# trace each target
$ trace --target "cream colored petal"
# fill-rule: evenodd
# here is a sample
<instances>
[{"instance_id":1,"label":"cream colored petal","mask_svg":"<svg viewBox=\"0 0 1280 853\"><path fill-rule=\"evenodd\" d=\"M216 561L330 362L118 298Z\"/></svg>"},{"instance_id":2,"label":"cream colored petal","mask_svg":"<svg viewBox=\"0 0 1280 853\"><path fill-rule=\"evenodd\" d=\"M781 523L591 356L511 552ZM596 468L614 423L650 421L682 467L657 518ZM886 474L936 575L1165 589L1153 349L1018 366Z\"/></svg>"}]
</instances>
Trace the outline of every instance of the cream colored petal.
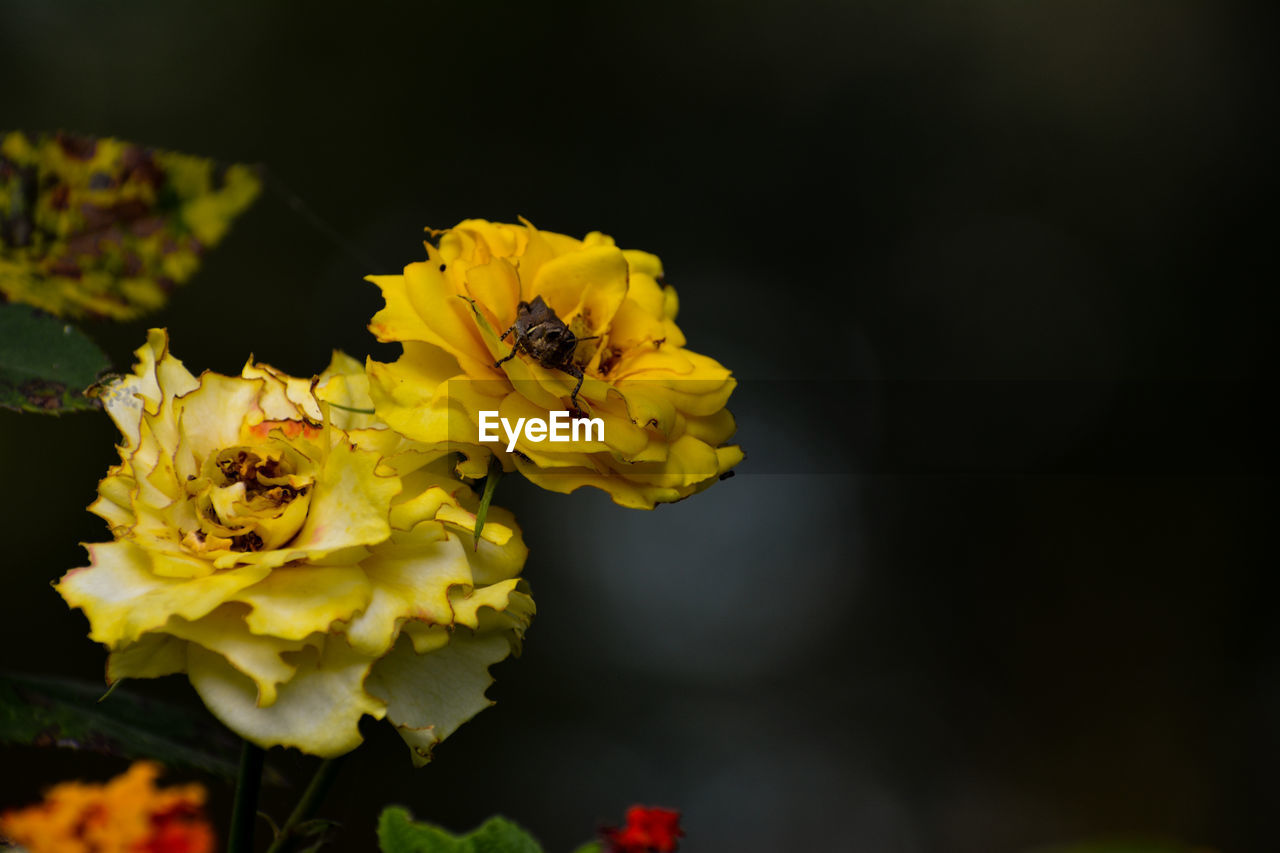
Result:
<instances>
[{"instance_id":1,"label":"cream colored petal","mask_svg":"<svg viewBox=\"0 0 1280 853\"><path fill-rule=\"evenodd\" d=\"M250 605L253 609L244 619L251 633L291 640L300 640L315 632L328 632L335 621L347 621L368 605L372 594L372 586L364 571L357 566L333 567L303 565L276 567L268 576L256 584L236 592L230 599Z\"/></svg>"},{"instance_id":2,"label":"cream colored petal","mask_svg":"<svg viewBox=\"0 0 1280 853\"><path fill-rule=\"evenodd\" d=\"M361 566L371 584L372 594L368 607L348 624L344 632L354 647L363 653L376 657L386 653L394 641L400 621L414 619L428 623L447 625L455 621L448 590L455 586L471 586L474 582L466 554L458 537L447 535L439 523L425 522L409 532L396 532L388 542L375 549Z\"/></svg>"},{"instance_id":3,"label":"cream colored petal","mask_svg":"<svg viewBox=\"0 0 1280 853\"><path fill-rule=\"evenodd\" d=\"M429 761L434 747L475 714L493 703L484 695L492 680L487 668L511 654L511 641L505 633L474 634L459 629L442 649L422 655L416 654L408 638L402 638L391 651L375 665L367 682L369 692L387 702L387 715L411 749L414 764L420 767Z\"/></svg>"},{"instance_id":4,"label":"cream colored petal","mask_svg":"<svg viewBox=\"0 0 1280 853\"><path fill-rule=\"evenodd\" d=\"M435 520L445 525L451 532L464 537L471 537L477 523L477 515L464 507L452 504L445 504L436 511ZM494 520L487 520L481 535L482 542L488 542L498 546L506 546L514 536L514 530Z\"/></svg>"},{"instance_id":5,"label":"cream colored petal","mask_svg":"<svg viewBox=\"0 0 1280 853\"><path fill-rule=\"evenodd\" d=\"M528 552L513 514L504 508L491 505L479 548L474 548L473 528L454 531L461 539L471 567L472 582L478 587L500 582L518 576L527 561ZM508 536L502 541L493 540L486 535L491 525L508 531Z\"/></svg>"},{"instance_id":6,"label":"cream colored petal","mask_svg":"<svg viewBox=\"0 0 1280 853\"><path fill-rule=\"evenodd\" d=\"M258 691L253 681L233 667L223 656L194 645L190 646L188 668L190 680L209 710L236 733L264 748L275 746L295 747L314 756L333 757L349 752L361 743L358 722L366 714L379 718L385 715L385 704L363 690L372 660L356 653L341 638L328 637L320 654L309 648L298 654L297 670L293 678L279 686L275 703L268 707L258 707Z\"/></svg>"},{"instance_id":7,"label":"cream colored petal","mask_svg":"<svg viewBox=\"0 0 1280 853\"><path fill-rule=\"evenodd\" d=\"M434 519L441 506L453 501L452 496L445 489L433 486L422 490L413 498L396 504L391 510L390 519L391 526L397 530L410 530L420 522L429 519Z\"/></svg>"},{"instance_id":8,"label":"cream colored petal","mask_svg":"<svg viewBox=\"0 0 1280 853\"><path fill-rule=\"evenodd\" d=\"M479 614L483 608L499 611L505 610L520 580L515 578L480 587L456 587L450 590L449 601L453 611L454 624L476 630L479 626Z\"/></svg>"},{"instance_id":9,"label":"cream colored petal","mask_svg":"<svg viewBox=\"0 0 1280 853\"><path fill-rule=\"evenodd\" d=\"M393 498L400 492L399 478L381 476L376 473L379 462L377 454L352 449L341 441L329 453L315 485L306 522L289 546L276 552L260 552L284 555L285 560L318 558L342 548L382 542L389 534L388 512Z\"/></svg>"},{"instance_id":10,"label":"cream colored petal","mask_svg":"<svg viewBox=\"0 0 1280 853\"><path fill-rule=\"evenodd\" d=\"M406 636L410 638L415 653L421 655L443 648L449 641L452 635L450 626L437 625L413 621L405 624L402 628L401 636Z\"/></svg>"},{"instance_id":11,"label":"cream colored petal","mask_svg":"<svg viewBox=\"0 0 1280 853\"><path fill-rule=\"evenodd\" d=\"M208 577L215 571L214 565L207 559L194 555L183 546L176 538L178 531L171 527L162 527L159 531L143 530L140 526L135 529L135 543L145 549L150 558L150 572L159 577L173 579L196 579Z\"/></svg>"},{"instance_id":12,"label":"cream colored petal","mask_svg":"<svg viewBox=\"0 0 1280 853\"><path fill-rule=\"evenodd\" d=\"M248 422L257 423L266 420L277 421L307 419L319 421L323 415L310 392L310 379L293 377L265 364L256 363L251 360L242 368L241 377L248 380L257 380L261 382L261 389L255 402L255 410Z\"/></svg>"},{"instance_id":13,"label":"cream colored petal","mask_svg":"<svg viewBox=\"0 0 1280 853\"><path fill-rule=\"evenodd\" d=\"M126 438L125 448L136 447L138 439L138 425L143 411L156 412L164 399L188 393L198 385L197 381L185 368L179 360L168 354L168 335L163 329L150 329L146 343L134 353L139 359L134 369L134 374L111 384L102 395L104 407Z\"/></svg>"},{"instance_id":14,"label":"cream colored petal","mask_svg":"<svg viewBox=\"0 0 1280 853\"><path fill-rule=\"evenodd\" d=\"M318 378L315 396L321 401L332 404L329 412L330 424L345 431L360 430L383 426L376 416L352 410L372 410L374 405L369 393L369 380L363 363L335 349L329 366Z\"/></svg>"},{"instance_id":15,"label":"cream colored petal","mask_svg":"<svg viewBox=\"0 0 1280 853\"><path fill-rule=\"evenodd\" d=\"M100 482L98 489L99 497L88 509L106 520L114 533L130 527L136 520L131 508L132 502L131 493L136 484L133 478L119 474L120 467L110 469L107 477Z\"/></svg>"},{"instance_id":16,"label":"cream colored petal","mask_svg":"<svg viewBox=\"0 0 1280 853\"><path fill-rule=\"evenodd\" d=\"M175 403L175 413L182 432L187 439L191 452L198 458L204 458L226 448L241 444L241 429L247 413L253 408L262 385L263 380L249 380L207 372L201 376L201 387Z\"/></svg>"},{"instance_id":17,"label":"cream colored petal","mask_svg":"<svg viewBox=\"0 0 1280 853\"><path fill-rule=\"evenodd\" d=\"M223 656L235 669L252 679L258 691L257 705L264 708L274 704L277 698L277 686L291 679L295 674L297 666L283 657L286 653L293 657L305 647L320 642L316 637L310 642L251 634L245 624L246 607L239 604L228 604L221 607L199 620L191 622L178 618L173 619L163 628L164 632Z\"/></svg>"},{"instance_id":18,"label":"cream colored petal","mask_svg":"<svg viewBox=\"0 0 1280 853\"><path fill-rule=\"evenodd\" d=\"M91 625L90 638L114 648L134 642L143 634L161 627L173 614L192 620L204 616L240 590L260 580L269 573L269 569L250 566L226 571L195 579L157 577L150 569L151 561L146 552L127 541L88 545L92 564L67 573L55 587L71 607L83 609Z\"/></svg>"}]
</instances>

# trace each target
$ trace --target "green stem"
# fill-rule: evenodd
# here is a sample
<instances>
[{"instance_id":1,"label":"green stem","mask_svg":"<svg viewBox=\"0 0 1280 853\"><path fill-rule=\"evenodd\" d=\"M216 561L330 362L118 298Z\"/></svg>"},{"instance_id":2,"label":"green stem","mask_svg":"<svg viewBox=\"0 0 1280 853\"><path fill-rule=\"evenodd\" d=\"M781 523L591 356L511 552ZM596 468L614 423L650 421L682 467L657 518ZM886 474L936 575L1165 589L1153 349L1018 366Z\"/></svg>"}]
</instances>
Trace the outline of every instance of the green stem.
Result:
<instances>
[{"instance_id":1,"label":"green stem","mask_svg":"<svg viewBox=\"0 0 1280 853\"><path fill-rule=\"evenodd\" d=\"M293 834L297 827L314 817L333 783L347 756L341 756L337 758L325 760L316 771L303 795L268 849L268 853L283 853L289 848Z\"/></svg>"},{"instance_id":2,"label":"green stem","mask_svg":"<svg viewBox=\"0 0 1280 853\"><path fill-rule=\"evenodd\" d=\"M503 472L501 463L495 454L490 456L490 464L488 474L486 478L483 494L476 515L476 523L473 536L473 550L478 550L481 534L486 522L488 510L492 500L498 482Z\"/></svg>"},{"instance_id":3,"label":"green stem","mask_svg":"<svg viewBox=\"0 0 1280 853\"><path fill-rule=\"evenodd\" d=\"M257 817L257 806L264 759L264 750L252 743L245 741L242 752L237 781L227 849L228 853L252 853L253 847L254 828Z\"/></svg>"}]
</instances>

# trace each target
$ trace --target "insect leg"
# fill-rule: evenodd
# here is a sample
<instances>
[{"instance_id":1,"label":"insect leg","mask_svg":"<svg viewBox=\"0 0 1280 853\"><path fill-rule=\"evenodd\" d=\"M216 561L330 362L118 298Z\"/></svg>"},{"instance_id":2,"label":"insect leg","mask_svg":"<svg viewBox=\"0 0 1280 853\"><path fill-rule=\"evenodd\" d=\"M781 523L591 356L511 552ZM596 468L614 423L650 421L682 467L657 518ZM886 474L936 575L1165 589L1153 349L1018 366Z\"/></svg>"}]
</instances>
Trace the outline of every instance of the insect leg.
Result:
<instances>
[{"instance_id":1,"label":"insect leg","mask_svg":"<svg viewBox=\"0 0 1280 853\"><path fill-rule=\"evenodd\" d=\"M511 352L506 356L494 363L494 367L498 367L515 356L520 349L518 340Z\"/></svg>"},{"instance_id":2,"label":"insect leg","mask_svg":"<svg viewBox=\"0 0 1280 853\"><path fill-rule=\"evenodd\" d=\"M571 363L561 368L565 373L576 377L577 381L575 386L571 395L571 404L575 410L578 409L577 398L584 380L584 374L581 368Z\"/></svg>"}]
</instances>

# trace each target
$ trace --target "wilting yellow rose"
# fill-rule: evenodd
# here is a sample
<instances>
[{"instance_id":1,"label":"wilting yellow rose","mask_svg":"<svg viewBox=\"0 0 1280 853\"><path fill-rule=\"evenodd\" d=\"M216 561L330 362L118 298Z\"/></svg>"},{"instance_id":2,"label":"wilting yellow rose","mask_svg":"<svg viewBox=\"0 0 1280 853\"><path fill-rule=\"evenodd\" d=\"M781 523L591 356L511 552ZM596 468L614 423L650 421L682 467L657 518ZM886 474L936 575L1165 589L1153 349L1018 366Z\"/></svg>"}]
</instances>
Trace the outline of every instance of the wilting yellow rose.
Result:
<instances>
[{"instance_id":1,"label":"wilting yellow rose","mask_svg":"<svg viewBox=\"0 0 1280 853\"><path fill-rule=\"evenodd\" d=\"M91 509L110 523L115 541L88 545L92 565L69 572L56 587L70 605L86 612L93 639L109 646L108 680L185 672L209 709L239 735L262 746L283 745L326 757L348 752L361 742L357 725L364 714L394 722L419 762L427 761L431 747L487 704L488 667L516 648L534 608L518 576L528 552L509 513L492 507L478 549L473 550L476 496L448 472L446 461L416 448L369 416L346 410L371 407L360 363L340 354L315 381L293 378L251 361L239 376L193 375L169 353L166 333L152 330L133 374L107 387L103 402L124 435L120 464L110 470Z\"/></svg>"},{"instance_id":2,"label":"wilting yellow rose","mask_svg":"<svg viewBox=\"0 0 1280 853\"><path fill-rule=\"evenodd\" d=\"M736 426L725 405L736 384L729 370L712 359L684 348L685 339L675 322L677 299L672 287L661 284L662 266L655 255L618 249L610 237L594 232L582 240L521 225L469 220L438 234L438 246L427 244L428 261L409 264L402 275L371 276L387 302L369 326L380 340L401 342L405 351L395 363L369 362L370 390L379 415L395 430L417 441L463 453L458 473L470 477L484 476L491 453L543 488L566 493L585 485L606 490L618 505L643 508L684 498L712 484L743 459L739 447L726 445ZM550 420L549 412L571 410L603 421L603 440L598 432L565 442L536 441L521 433L511 453L503 430L497 443L480 442L480 412L490 411L516 425L518 418ZM525 350L510 358L518 332L500 339L539 296L578 340L570 365L549 365ZM575 372L583 373L582 388L574 401Z\"/></svg>"}]
</instances>

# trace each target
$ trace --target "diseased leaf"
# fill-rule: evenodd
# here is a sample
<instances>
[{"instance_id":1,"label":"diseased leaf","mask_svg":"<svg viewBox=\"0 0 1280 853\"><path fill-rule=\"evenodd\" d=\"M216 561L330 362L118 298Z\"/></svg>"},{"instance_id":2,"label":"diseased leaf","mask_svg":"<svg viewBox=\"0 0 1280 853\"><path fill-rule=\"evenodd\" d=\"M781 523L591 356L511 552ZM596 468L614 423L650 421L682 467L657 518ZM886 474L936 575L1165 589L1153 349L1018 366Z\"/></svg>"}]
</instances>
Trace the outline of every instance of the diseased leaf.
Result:
<instances>
[{"instance_id":1,"label":"diseased leaf","mask_svg":"<svg viewBox=\"0 0 1280 853\"><path fill-rule=\"evenodd\" d=\"M83 393L109 365L107 358L97 346L73 326L23 305L0 304L0 406L23 411L55 414L96 408L98 404Z\"/></svg>"},{"instance_id":2,"label":"diseased leaf","mask_svg":"<svg viewBox=\"0 0 1280 853\"><path fill-rule=\"evenodd\" d=\"M455 835L432 825L413 821L409 812L402 807L392 806L384 810L379 818L378 835L381 853L542 853L542 848L529 834L515 824L502 817L492 817L476 829L464 835Z\"/></svg>"},{"instance_id":3,"label":"diseased leaf","mask_svg":"<svg viewBox=\"0 0 1280 853\"><path fill-rule=\"evenodd\" d=\"M224 731L203 725L187 711L117 690L101 701L103 685L52 677L0 674L0 742L88 750L132 759L153 758L169 766L187 766L229 781L236 779L237 762L227 757L237 755L236 740Z\"/></svg>"},{"instance_id":4,"label":"diseased leaf","mask_svg":"<svg viewBox=\"0 0 1280 853\"><path fill-rule=\"evenodd\" d=\"M242 165L221 166L209 159L153 149L115 139L78 136L63 133L36 135L15 131L0 136L0 300L26 303L63 317L98 316L126 320L161 307L171 290L195 274L203 253L221 240L230 224L257 197L262 183L252 168Z\"/></svg>"}]
</instances>

